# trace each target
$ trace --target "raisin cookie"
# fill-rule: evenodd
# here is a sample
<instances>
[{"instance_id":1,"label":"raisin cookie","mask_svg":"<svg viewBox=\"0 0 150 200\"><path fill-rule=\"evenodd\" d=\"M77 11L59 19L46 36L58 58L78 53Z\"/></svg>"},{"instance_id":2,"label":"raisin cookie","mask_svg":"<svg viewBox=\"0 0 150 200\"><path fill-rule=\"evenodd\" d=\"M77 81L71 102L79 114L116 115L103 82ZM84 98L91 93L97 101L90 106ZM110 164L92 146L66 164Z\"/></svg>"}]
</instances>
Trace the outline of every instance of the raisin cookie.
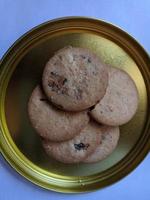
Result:
<instances>
[{"instance_id":1,"label":"raisin cookie","mask_svg":"<svg viewBox=\"0 0 150 200\"><path fill-rule=\"evenodd\" d=\"M91 112L91 116L98 122L104 124L112 126L118 126L126 123L133 117L136 112L138 105L138 92L135 84L128 74L124 71L116 68L110 68L109 73L109 81L106 93L104 96Z\"/></svg>"},{"instance_id":2,"label":"raisin cookie","mask_svg":"<svg viewBox=\"0 0 150 200\"><path fill-rule=\"evenodd\" d=\"M100 161L104 159L112 153L116 147L117 146L120 134L119 127L103 126L101 126L101 140L98 146L95 151L84 160L85 163L92 163Z\"/></svg>"},{"instance_id":3,"label":"raisin cookie","mask_svg":"<svg viewBox=\"0 0 150 200\"><path fill-rule=\"evenodd\" d=\"M40 86L37 86L33 91L28 104L28 111L30 120L33 126L39 135L50 140L55 141L62 141L67 140L72 138L82 130L87 124L89 120L89 118L86 111L79 112L75 113L66 112L58 109L51 105L44 94Z\"/></svg>"},{"instance_id":4,"label":"raisin cookie","mask_svg":"<svg viewBox=\"0 0 150 200\"><path fill-rule=\"evenodd\" d=\"M69 46L62 49L57 52L47 63L43 73L42 81L44 90L48 98L51 102L55 104L59 107L64 110L71 111L79 111L84 110L96 104L105 94L108 82L108 69L106 65L102 63L98 56L91 52L87 49L73 47Z\"/></svg>"},{"instance_id":5,"label":"raisin cookie","mask_svg":"<svg viewBox=\"0 0 150 200\"><path fill-rule=\"evenodd\" d=\"M67 141L56 143L44 140L43 142L43 146L48 155L51 156L57 160L64 163L78 163L82 161L90 154L93 152L100 142L101 138L101 133L99 129L99 125L96 125L98 124L94 122L90 122L81 132L72 139Z\"/></svg>"}]
</instances>

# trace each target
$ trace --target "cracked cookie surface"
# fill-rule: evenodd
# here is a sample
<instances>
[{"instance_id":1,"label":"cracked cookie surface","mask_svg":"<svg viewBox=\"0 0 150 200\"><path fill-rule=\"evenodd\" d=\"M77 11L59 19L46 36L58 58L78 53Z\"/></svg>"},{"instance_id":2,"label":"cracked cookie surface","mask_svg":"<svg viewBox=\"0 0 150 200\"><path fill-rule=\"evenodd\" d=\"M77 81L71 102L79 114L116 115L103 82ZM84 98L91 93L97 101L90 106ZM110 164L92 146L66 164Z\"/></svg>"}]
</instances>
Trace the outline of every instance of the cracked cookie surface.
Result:
<instances>
[{"instance_id":1,"label":"cracked cookie surface","mask_svg":"<svg viewBox=\"0 0 150 200\"><path fill-rule=\"evenodd\" d=\"M66 163L78 163L82 161L90 154L94 151L100 142L101 138L101 133L99 127L100 127L97 123L93 122L89 122L87 126L77 135L72 139L67 141L56 143L45 140L43 142L43 146L48 155L52 157L61 162Z\"/></svg>"},{"instance_id":2,"label":"cracked cookie surface","mask_svg":"<svg viewBox=\"0 0 150 200\"><path fill-rule=\"evenodd\" d=\"M43 137L53 141L61 141L68 140L72 138L82 130L87 124L89 120L89 118L86 111L78 112L75 113L62 111L55 107L50 103L45 95L42 90L40 86L37 86L33 91L28 104L28 109L29 117L33 127L34 127L38 134Z\"/></svg>"},{"instance_id":3,"label":"cracked cookie surface","mask_svg":"<svg viewBox=\"0 0 150 200\"><path fill-rule=\"evenodd\" d=\"M115 68L111 67L109 71L109 81L108 86L106 92L104 96L101 100L95 107L94 109L89 112L91 112L91 116L98 122L104 124L112 126L117 126L122 125L128 122L134 115L135 114L138 107L138 102L139 98L138 93L136 86L134 82L131 78L125 71Z\"/></svg>"},{"instance_id":4,"label":"cracked cookie surface","mask_svg":"<svg viewBox=\"0 0 150 200\"><path fill-rule=\"evenodd\" d=\"M99 144L93 153L86 158L83 162L88 163L92 163L100 161L104 159L112 153L116 147L117 146L120 135L119 127L105 126L102 125L100 128L101 130L101 139Z\"/></svg>"},{"instance_id":5,"label":"cracked cookie surface","mask_svg":"<svg viewBox=\"0 0 150 200\"><path fill-rule=\"evenodd\" d=\"M99 57L87 49L73 47L69 46L62 49L55 53L55 54L48 62L44 70L42 78L43 88L49 100L57 106L64 110L71 111L79 111L84 110L94 105L104 96L108 82L108 69L106 65L102 63Z\"/></svg>"}]
</instances>

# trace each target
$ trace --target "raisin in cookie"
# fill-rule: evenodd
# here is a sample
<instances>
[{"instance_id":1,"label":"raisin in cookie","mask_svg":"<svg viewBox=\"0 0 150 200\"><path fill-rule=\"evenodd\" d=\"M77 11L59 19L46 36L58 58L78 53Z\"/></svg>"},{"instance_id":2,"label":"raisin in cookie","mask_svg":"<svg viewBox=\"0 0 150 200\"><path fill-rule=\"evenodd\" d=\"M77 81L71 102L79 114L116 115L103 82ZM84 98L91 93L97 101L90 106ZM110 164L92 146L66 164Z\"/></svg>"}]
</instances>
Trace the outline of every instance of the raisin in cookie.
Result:
<instances>
[{"instance_id":1,"label":"raisin in cookie","mask_svg":"<svg viewBox=\"0 0 150 200\"><path fill-rule=\"evenodd\" d=\"M72 138L82 130L87 124L89 120L89 118L86 111L79 112L75 113L73 113L62 111L56 108L52 105L50 103L47 99L39 85L37 86L32 93L28 105L28 111L30 120L37 133L43 137L53 141L62 141L67 140Z\"/></svg>"},{"instance_id":2,"label":"raisin in cookie","mask_svg":"<svg viewBox=\"0 0 150 200\"><path fill-rule=\"evenodd\" d=\"M96 121L101 123L104 124L112 126L118 126L126 123L133 117L136 112L138 105L138 92L134 82L133 81L129 75L124 71L120 70L116 68L110 68L109 73L109 81L106 93L99 103L95 106L95 108L91 111L91 115Z\"/></svg>"},{"instance_id":3,"label":"raisin in cookie","mask_svg":"<svg viewBox=\"0 0 150 200\"><path fill-rule=\"evenodd\" d=\"M84 110L94 105L104 96L108 82L108 69L96 55L87 49L71 47L69 46L58 51L48 62L44 70L42 80L43 84L43 88L47 96L51 102L55 104L62 109L69 111L79 111Z\"/></svg>"},{"instance_id":4,"label":"raisin in cookie","mask_svg":"<svg viewBox=\"0 0 150 200\"><path fill-rule=\"evenodd\" d=\"M90 122L81 132L72 139L67 141L56 143L48 141L43 141L43 146L48 155L51 156L57 160L64 163L78 163L82 161L90 154L94 151L100 142L101 138L101 134L99 129L99 125L96 125L98 124L94 122Z\"/></svg>"},{"instance_id":5,"label":"raisin in cookie","mask_svg":"<svg viewBox=\"0 0 150 200\"><path fill-rule=\"evenodd\" d=\"M94 152L86 158L83 162L88 163L92 163L100 161L104 159L112 153L116 147L117 146L120 134L119 131L119 127L103 126L101 126L101 140L98 146Z\"/></svg>"}]
</instances>

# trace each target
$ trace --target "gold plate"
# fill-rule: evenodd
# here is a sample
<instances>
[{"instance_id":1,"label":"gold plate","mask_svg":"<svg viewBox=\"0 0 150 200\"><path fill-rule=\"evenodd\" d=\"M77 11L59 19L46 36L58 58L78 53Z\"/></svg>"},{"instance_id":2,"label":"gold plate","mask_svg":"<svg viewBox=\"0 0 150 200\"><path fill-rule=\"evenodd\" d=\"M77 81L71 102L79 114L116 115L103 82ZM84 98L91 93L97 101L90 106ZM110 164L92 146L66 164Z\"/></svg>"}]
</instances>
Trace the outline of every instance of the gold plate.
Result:
<instances>
[{"instance_id":1,"label":"gold plate","mask_svg":"<svg viewBox=\"0 0 150 200\"><path fill-rule=\"evenodd\" d=\"M10 48L1 61L0 75L0 145L2 154L11 165L22 175L34 183L47 189L62 192L82 192L94 190L108 185L120 179L129 173L139 164L149 151L150 145L149 119L150 111L150 78L149 65L150 61L149 57L141 46L129 35L120 29L106 22L98 20L80 17L73 17L54 20L43 24L33 29L22 37ZM65 165L49 158L44 152L41 146L40 140L30 124L27 113L27 103L32 90L40 82L42 72L45 64L49 58L57 50L67 45L78 46L88 48L99 55L103 59L105 63L110 64L115 67L121 68L129 73L135 82L139 93L140 98L138 110L133 119L127 124L121 127L121 136L118 147L108 158L98 163L92 164Z\"/></svg>"}]
</instances>

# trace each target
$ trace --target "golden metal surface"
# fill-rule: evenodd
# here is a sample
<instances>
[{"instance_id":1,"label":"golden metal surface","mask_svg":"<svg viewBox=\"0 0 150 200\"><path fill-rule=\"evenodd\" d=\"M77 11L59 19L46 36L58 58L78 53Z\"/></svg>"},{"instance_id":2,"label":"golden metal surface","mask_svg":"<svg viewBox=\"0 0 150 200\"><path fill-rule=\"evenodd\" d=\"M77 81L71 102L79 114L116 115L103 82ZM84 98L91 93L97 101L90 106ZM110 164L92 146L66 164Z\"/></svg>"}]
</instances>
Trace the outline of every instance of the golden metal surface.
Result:
<instances>
[{"instance_id":1,"label":"golden metal surface","mask_svg":"<svg viewBox=\"0 0 150 200\"><path fill-rule=\"evenodd\" d=\"M5 55L1 62L0 75L0 121L1 125L0 136L0 144L2 153L9 163L21 174L28 179L36 184L45 188L61 192L82 192L97 189L108 185L118 180L123 177L136 167L140 161L144 158L148 151L150 146L150 134L149 129L150 87L149 57L140 45L126 33L114 26L105 22L86 18L78 17L76 18L68 18L51 21L35 28L17 41L14 45ZM88 48L96 53L108 64L123 69L129 73L135 82L138 89L140 99L137 113L129 123L121 127L121 136L118 147L108 158L98 163L92 164L65 165L49 158L43 150L39 138L30 124L27 113L27 104L32 90L41 80L41 75L45 64L49 58L57 50L67 45L78 46Z\"/></svg>"}]
</instances>

